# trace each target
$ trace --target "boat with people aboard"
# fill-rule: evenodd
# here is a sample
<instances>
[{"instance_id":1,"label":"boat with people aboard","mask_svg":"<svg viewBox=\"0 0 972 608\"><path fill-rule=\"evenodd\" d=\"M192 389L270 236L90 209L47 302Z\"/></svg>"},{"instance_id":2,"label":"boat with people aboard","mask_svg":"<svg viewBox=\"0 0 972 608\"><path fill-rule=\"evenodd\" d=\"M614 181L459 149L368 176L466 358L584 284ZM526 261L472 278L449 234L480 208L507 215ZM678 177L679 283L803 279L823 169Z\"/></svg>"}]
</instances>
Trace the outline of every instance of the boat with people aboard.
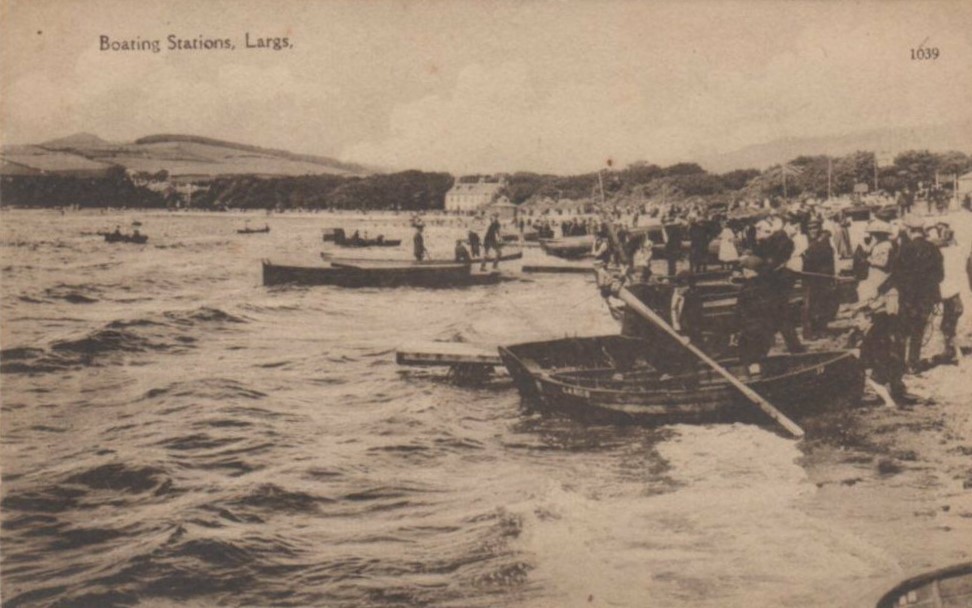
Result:
<instances>
[{"instance_id":1,"label":"boat with people aboard","mask_svg":"<svg viewBox=\"0 0 972 608\"><path fill-rule=\"evenodd\" d=\"M596 238L594 234L585 234L555 238L539 239L540 248L547 254L569 260L575 260L593 257ZM667 234L665 226L661 224L654 224L647 226L642 226L629 228L626 234L629 239L642 239L647 238L652 241L654 255L659 256L664 254L664 248L667 241Z\"/></svg>"},{"instance_id":2,"label":"boat with people aboard","mask_svg":"<svg viewBox=\"0 0 972 608\"><path fill-rule=\"evenodd\" d=\"M499 272L474 272L470 264L458 263L413 264L406 262L395 265L350 265L302 266L274 264L268 260L262 260L263 285L268 286L289 284L310 286L329 285L354 288L361 287L404 287L449 288L496 284L503 279Z\"/></svg>"},{"instance_id":3,"label":"boat with people aboard","mask_svg":"<svg viewBox=\"0 0 972 608\"><path fill-rule=\"evenodd\" d=\"M112 243L120 243L145 244L148 240L148 235L138 234L140 233L126 234L115 232L111 233L105 233L104 238L105 242Z\"/></svg>"},{"instance_id":4,"label":"boat with people aboard","mask_svg":"<svg viewBox=\"0 0 972 608\"><path fill-rule=\"evenodd\" d=\"M349 237L343 228L335 228L332 234L325 232L323 236L324 242L333 241L336 246L354 248L377 247L397 247L401 245L402 239L387 239L382 235L372 238L366 236L361 236L357 230ZM328 238L330 234L332 238Z\"/></svg>"},{"instance_id":5,"label":"boat with people aboard","mask_svg":"<svg viewBox=\"0 0 972 608\"><path fill-rule=\"evenodd\" d=\"M391 266L414 265L440 265L444 263L454 263L451 261L429 259L417 260L410 260L383 258L358 258L334 256L328 252L321 252L321 258L336 267L345 266ZM499 256L499 262L513 261L522 259L523 251L505 253ZM495 261L496 257L471 257L468 263L475 264Z\"/></svg>"},{"instance_id":6,"label":"boat with people aboard","mask_svg":"<svg viewBox=\"0 0 972 608\"><path fill-rule=\"evenodd\" d=\"M499 354L522 398L542 409L565 414L587 421L634 423L645 423L762 421L766 420L740 392L723 377L694 360L687 367L685 357L673 357L671 348L660 348L657 342L622 336L598 336L560 339L499 347ZM734 359L722 359L721 365L788 416L798 418L859 403L864 388L864 370L851 350L769 356L765 359L759 376L747 376L747 370Z\"/></svg>"}]
</instances>

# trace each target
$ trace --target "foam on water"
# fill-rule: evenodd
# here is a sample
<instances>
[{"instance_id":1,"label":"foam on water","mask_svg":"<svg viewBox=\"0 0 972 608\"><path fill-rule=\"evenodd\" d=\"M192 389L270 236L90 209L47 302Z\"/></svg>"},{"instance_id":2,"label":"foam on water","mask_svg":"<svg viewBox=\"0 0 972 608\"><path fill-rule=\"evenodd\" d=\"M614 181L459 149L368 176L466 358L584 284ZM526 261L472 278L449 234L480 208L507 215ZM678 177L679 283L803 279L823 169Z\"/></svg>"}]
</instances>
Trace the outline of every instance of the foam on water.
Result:
<instances>
[{"instance_id":1,"label":"foam on water","mask_svg":"<svg viewBox=\"0 0 972 608\"><path fill-rule=\"evenodd\" d=\"M459 388L430 375L400 375L392 351L403 343L450 338L493 344L617 331L589 276L552 276L465 290L349 290L325 288L262 288L259 261L266 258L316 263L327 218L270 217L271 234L237 238L233 218L140 213L150 245L121 247L82 234L133 221L134 215L68 214L6 211L2 227L3 400L1 412L3 588L4 606L209 606L213 605L338 606L638 606L847 605L855 580L895 571L883 554L833 521L816 520L803 506L816 492L799 465L796 446L768 430L744 425L650 429L587 426L529 413L506 381L478 388ZM430 226L427 237L435 251L449 252L460 229ZM405 216L380 228L390 238L408 237Z\"/></svg>"}]
</instances>

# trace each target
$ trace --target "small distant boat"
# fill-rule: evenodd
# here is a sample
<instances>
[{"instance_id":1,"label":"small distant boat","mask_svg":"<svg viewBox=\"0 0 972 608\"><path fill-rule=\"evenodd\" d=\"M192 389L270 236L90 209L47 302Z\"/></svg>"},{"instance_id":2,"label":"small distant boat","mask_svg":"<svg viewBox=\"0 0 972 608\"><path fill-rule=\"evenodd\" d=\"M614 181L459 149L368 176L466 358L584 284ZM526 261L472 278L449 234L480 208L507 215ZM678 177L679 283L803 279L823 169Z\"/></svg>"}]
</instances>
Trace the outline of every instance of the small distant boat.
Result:
<instances>
[{"instance_id":1,"label":"small distant boat","mask_svg":"<svg viewBox=\"0 0 972 608\"><path fill-rule=\"evenodd\" d=\"M267 225L263 228L252 229L248 227L235 231L239 234L250 234L269 233L271 228Z\"/></svg>"},{"instance_id":2,"label":"small distant boat","mask_svg":"<svg viewBox=\"0 0 972 608\"><path fill-rule=\"evenodd\" d=\"M621 336L601 336L528 343L498 348L500 356L523 398L543 409L563 413L587 421L642 423L765 421L758 410L724 378L691 358L687 363L684 354L679 358L671 345ZM864 371L857 357L849 350L772 356L763 361L761 375L749 379L736 359L726 359L720 363L789 417L797 418L812 413L859 403L864 384Z\"/></svg>"},{"instance_id":3,"label":"small distant boat","mask_svg":"<svg viewBox=\"0 0 972 608\"><path fill-rule=\"evenodd\" d=\"M332 285L344 287L408 287L447 288L494 284L500 282L502 276L497 272L473 272L470 264L441 263L435 264L412 264L361 266L300 266L278 265L264 259L262 263L263 285L268 286L285 284L304 285Z\"/></svg>"},{"instance_id":4,"label":"small distant boat","mask_svg":"<svg viewBox=\"0 0 972 608\"><path fill-rule=\"evenodd\" d=\"M333 230L333 241L337 246L353 248L376 247L398 247L402 243L401 239L385 239L383 235L372 238L365 238L358 236L357 231L349 238L343 229L338 228ZM323 241L328 241L328 233L324 233Z\"/></svg>"},{"instance_id":5,"label":"small distant boat","mask_svg":"<svg viewBox=\"0 0 972 608\"><path fill-rule=\"evenodd\" d=\"M876 608L972 608L972 562L966 562L918 575L902 582L883 595L876 604Z\"/></svg>"},{"instance_id":6,"label":"small distant boat","mask_svg":"<svg viewBox=\"0 0 972 608\"><path fill-rule=\"evenodd\" d=\"M111 243L122 243L143 244L148 241L148 235L136 234L104 233L104 237L105 241Z\"/></svg>"}]
</instances>

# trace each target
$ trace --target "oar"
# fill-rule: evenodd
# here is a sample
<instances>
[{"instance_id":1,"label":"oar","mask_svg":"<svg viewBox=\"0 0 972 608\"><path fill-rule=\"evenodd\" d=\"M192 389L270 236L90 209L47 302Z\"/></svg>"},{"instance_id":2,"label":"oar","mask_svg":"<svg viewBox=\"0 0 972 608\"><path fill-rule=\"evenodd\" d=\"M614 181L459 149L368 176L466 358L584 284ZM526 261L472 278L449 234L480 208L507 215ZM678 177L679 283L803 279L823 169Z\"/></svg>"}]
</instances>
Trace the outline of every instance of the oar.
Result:
<instances>
[{"instance_id":1,"label":"oar","mask_svg":"<svg viewBox=\"0 0 972 608\"><path fill-rule=\"evenodd\" d=\"M662 330L677 341L708 366L726 379L729 383L796 438L802 438L805 433L800 427L752 389L741 382L717 362L690 342L688 338L674 330L668 323L640 301L635 295L622 286L618 292L618 297L645 319ZM598 207L601 215L605 222L612 245L616 250L623 264L628 262L627 256L618 238L605 208L602 178L599 170L598 177L601 187L601 203ZM598 273L604 272L601 268Z\"/></svg>"},{"instance_id":2,"label":"oar","mask_svg":"<svg viewBox=\"0 0 972 608\"><path fill-rule=\"evenodd\" d=\"M752 389L743 383L731 373L693 344L684 336L675 331L666 321L645 305L632 293L626 288L622 287L618 293L618 297L645 319L663 331L683 345L686 349L728 381L735 388L796 438L802 438L805 433L800 427Z\"/></svg>"}]
</instances>

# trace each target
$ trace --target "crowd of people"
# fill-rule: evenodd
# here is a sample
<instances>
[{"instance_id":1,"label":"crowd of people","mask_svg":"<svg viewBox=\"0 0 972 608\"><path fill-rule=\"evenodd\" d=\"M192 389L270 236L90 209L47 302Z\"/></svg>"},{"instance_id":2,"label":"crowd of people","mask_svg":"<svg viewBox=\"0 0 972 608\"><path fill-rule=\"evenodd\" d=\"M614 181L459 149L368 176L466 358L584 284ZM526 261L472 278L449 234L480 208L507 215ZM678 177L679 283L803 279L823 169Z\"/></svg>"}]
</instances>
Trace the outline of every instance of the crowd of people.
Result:
<instances>
[{"instance_id":1,"label":"crowd of people","mask_svg":"<svg viewBox=\"0 0 972 608\"><path fill-rule=\"evenodd\" d=\"M670 319L674 327L690 337L702 316L694 278L714 264L731 272L738 286L733 343L741 363L751 376L759 376L762 363L780 333L789 353L804 352L804 341L825 337L839 310L838 278L843 266L858 279L857 302L847 309L857 329L853 333L871 379L897 402L913 402L903 380L908 373L919 373L930 364L955 363L961 355L954 338L963 308L960 296L962 277L946 276L942 249L955 246L954 234L947 223L911 213L892 223L876 218L867 222L864 238L852 248L849 216L819 206L798 204L782 210L733 217L722 212L707 213L689 208L662 218L667 242L654 244L648 237L633 238L625 225L612 226L621 251L607 244L611 236L602 224L594 253L603 263L619 263L626 281L674 284ZM922 357L937 310L944 349L931 360ZM652 262L658 254L664 256L668 275L653 276ZM802 297L793 298L796 282L802 283ZM675 271L687 253L688 269ZM972 261L970 257L968 281L972 287Z\"/></svg>"}]
</instances>

